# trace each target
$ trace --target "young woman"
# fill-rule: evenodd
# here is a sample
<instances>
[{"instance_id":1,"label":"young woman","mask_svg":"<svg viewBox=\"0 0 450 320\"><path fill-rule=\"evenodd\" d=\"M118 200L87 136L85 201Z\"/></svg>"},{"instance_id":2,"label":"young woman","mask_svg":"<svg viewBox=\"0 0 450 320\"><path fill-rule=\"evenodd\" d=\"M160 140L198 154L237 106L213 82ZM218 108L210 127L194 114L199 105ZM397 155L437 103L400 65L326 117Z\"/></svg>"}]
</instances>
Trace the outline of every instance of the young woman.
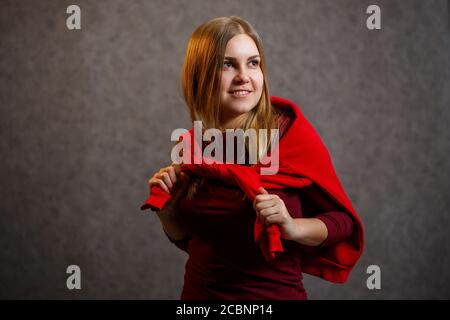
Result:
<instances>
[{"instance_id":1,"label":"young woman","mask_svg":"<svg viewBox=\"0 0 450 320\"><path fill-rule=\"evenodd\" d=\"M142 209L151 208L156 212L170 241L190 255L185 267L184 286L180 299L308 299L302 281L304 272L338 283L345 282L350 272L362 253L363 243L362 226L335 173L328 152L315 131L295 104L288 100L269 95L266 62L261 41L253 27L240 17L232 16L212 19L195 29L188 44L182 72L182 88L192 121L202 121L204 129L215 128L223 132L227 129L267 129L267 134L258 138L258 148L246 145L245 163L215 166L204 164L199 166L174 164L160 169L149 181L150 195ZM276 144L279 148L279 171L271 176L260 175L260 163L255 165L249 162L249 150L256 150L259 159L272 153ZM279 129L279 141L271 140L270 129ZM209 143L202 142L202 149Z\"/></svg>"}]
</instances>

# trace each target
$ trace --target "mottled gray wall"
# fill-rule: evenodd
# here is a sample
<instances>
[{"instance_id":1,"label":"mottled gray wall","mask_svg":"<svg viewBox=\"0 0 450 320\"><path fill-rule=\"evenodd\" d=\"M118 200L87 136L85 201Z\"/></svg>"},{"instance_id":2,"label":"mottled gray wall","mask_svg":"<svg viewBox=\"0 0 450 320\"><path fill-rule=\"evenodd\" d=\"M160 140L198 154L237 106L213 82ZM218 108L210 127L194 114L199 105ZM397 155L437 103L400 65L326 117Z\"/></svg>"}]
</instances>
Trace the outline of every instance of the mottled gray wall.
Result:
<instances>
[{"instance_id":1,"label":"mottled gray wall","mask_svg":"<svg viewBox=\"0 0 450 320\"><path fill-rule=\"evenodd\" d=\"M102 298L176 299L181 289L186 255L168 242L156 217L138 210L147 195L147 180L160 167L169 164L170 133L174 128L189 127L189 118L179 91L178 78L188 37L198 25L215 16L240 15L252 23L263 39L269 64L271 94L295 100L318 131L329 149L343 185L365 225L366 247L362 258L345 285L334 285L306 275L305 282L311 298L336 299L450 298L449 201L450 154L449 37L449 3L445 1L335 1L174 1L2 1L0 7L0 298ZM370 31L365 27L366 9L369 4L378 4L382 11L382 31ZM82 31L68 31L65 24L67 5L79 4L82 11ZM66 266L78 264L82 271L82 291L66 290ZM372 264L380 265L382 273L382 290L371 291L366 288L366 267Z\"/></svg>"}]
</instances>

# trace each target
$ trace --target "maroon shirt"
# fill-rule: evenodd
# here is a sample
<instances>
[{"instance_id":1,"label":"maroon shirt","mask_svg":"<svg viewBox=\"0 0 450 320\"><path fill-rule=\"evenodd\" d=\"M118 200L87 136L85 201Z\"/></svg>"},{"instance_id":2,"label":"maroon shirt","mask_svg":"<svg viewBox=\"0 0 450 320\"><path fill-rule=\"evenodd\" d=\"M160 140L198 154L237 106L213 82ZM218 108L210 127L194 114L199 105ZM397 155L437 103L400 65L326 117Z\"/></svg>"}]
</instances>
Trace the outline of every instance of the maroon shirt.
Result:
<instances>
[{"instance_id":1,"label":"maroon shirt","mask_svg":"<svg viewBox=\"0 0 450 320\"><path fill-rule=\"evenodd\" d=\"M251 202L244 196L244 192L236 185L228 185L217 179L208 179L198 190L193 199L181 198L178 209L188 234L183 240L174 241L168 237L175 245L190 254L185 267L184 283L181 300L226 300L281 299L286 300L307 299L307 294L303 286L301 267L301 252L308 249L319 250L324 247L342 240L352 233L353 222L350 216L345 213L332 210L316 216L327 225L328 237L319 247L308 247L293 241L281 240L285 251L272 261L266 261L259 246L255 241L253 231L256 215ZM312 209L308 212L311 201L323 203L323 209L331 204L315 185L300 189L291 188L276 190L267 190L272 194L277 194L284 202L292 218L299 218L313 215ZM284 117L280 130L282 135L288 127L290 118Z\"/></svg>"}]
</instances>

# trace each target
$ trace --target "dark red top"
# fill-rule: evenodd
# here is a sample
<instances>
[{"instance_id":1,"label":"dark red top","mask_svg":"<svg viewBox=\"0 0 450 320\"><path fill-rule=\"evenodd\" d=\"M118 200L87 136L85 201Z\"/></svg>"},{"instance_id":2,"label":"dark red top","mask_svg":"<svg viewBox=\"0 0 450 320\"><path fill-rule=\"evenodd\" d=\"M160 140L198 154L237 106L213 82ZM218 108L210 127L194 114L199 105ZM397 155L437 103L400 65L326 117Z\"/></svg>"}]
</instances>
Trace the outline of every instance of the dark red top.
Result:
<instances>
[{"instance_id":1,"label":"dark red top","mask_svg":"<svg viewBox=\"0 0 450 320\"><path fill-rule=\"evenodd\" d=\"M178 208L188 233L185 239L178 241L169 240L190 255L185 267L184 284L181 300L226 300L281 299L286 300L307 299L307 294L303 286L301 268L301 252L307 247L296 242L282 239L284 252L273 261L267 261L262 254L260 247L254 240L253 231L256 215L251 202L244 197L244 193L239 187L225 184L222 180L208 179L198 190L192 200L185 198L181 199ZM308 216L308 201L312 200L311 193L315 197L314 201L326 201L316 186L312 185L303 189L268 190L269 193L276 194L283 200L293 219ZM328 238L317 249L342 240L352 233L353 222L350 216L343 212L332 211L316 216L326 224L328 231ZM280 130L281 136L288 127L289 118L284 117Z\"/></svg>"}]
</instances>

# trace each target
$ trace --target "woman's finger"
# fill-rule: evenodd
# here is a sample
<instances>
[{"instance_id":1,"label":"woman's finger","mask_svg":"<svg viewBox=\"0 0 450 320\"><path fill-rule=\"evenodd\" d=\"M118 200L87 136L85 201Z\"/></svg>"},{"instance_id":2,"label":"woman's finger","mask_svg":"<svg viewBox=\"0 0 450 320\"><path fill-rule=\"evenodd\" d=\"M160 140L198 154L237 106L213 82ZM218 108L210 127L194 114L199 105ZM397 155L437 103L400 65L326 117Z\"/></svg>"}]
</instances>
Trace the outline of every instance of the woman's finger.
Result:
<instances>
[{"instance_id":1,"label":"woman's finger","mask_svg":"<svg viewBox=\"0 0 450 320\"><path fill-rule=\"evenodd\" d=\"M267 217L266 218L264 222L264 224L268 225L275 224L281 224L283 218L281 214L274 214Z\"/></svg>"},{"instance_id":2,"label":"woman's finger","mask_svg":"<svg viewBox=\"0 0 450 320\"><path fill-rule=\"evenodd\" d=\"M267 211L267 210L272 208L271 206L271 208L260 210L256 210L256 214L258 219L264 224L268 216L272 215L272 214L276 213L276 209L274 212L270 211Z\"/></svg>"},{"instance_id":3,"label":"woman's finger","mask_svg":"<svg viewBox=\"0 0 450 320\"><path fill-rule=\"evenodd\" d=\"M171 191L173 187L173 185L171 181L168 173L166 172L162 172L160 175L160 179L162 179L166 185Z\"/></svg>"},{"instance_id":4,"label":"woman's finger","mask_svg":"<svg viewBox=\"0 0 450 320\"><path fill-rule=\"evenodd\" d=\"M260 210L271 207L276 205L276 203L275 201L271 199L271 200L262 201L255 204L255 210Z\"/></svg>"},{"instance_id":5,"label":"woman's finger","mask_svg":"<svg viewBox=\"0 0 450 320\"><path fill-rule=\"evenodd\" d=\"M172 184L175 184L177 181L176 173L175 172L175 168L171 166L169 166L168 168L167 166L167 171L171 180Z\"/></svg>"},{"instance_id":6,"label":"woman's finger","mask_svg":"<svg viewBox=\"0 0 450 320\"><path fill-rule=\"evenodd\" d=\"M260 194L256 196L253 203L253 207L255 207L257 203L264 201L271 200L271 199L275 199L279 196L272 194Z\"/></svg>"},{"instance_id":7,"label":"woman's finger","mask_svg":"<svg viewBox=\"0 0 450 320\"><path fill-rule=\"evenodd\" d=\"M258 193L261 194L268 194L267 190L265 188L261 187L258 189Z\"/></svg>"},{"instance_id":8,"label":"woman's finger","mask_svg":"<svg viewBox=\"0 0 450 320\"><path fill-rule=\"evenodd\" d=\"M170 192L168 188L165 184L161 179L158 179L156 182L159 187L163 189L163 190L169 194L170 194Z\"/></svg>"},{"instance_id":9,"label":"woman's finger","mask_svg":"<svg viewBox=\"0 0 450 320\"><path fill-rule=\"evenodd\" d=\"M255 200L260 201L262 201L272 199L278 197L277 195L273 194L260 194L255 197Z\"/></svg>"},{"instance_id":10,"label":"woman's finger","mask_svg":"<svg viewBox=\"0 0 450 320\"><path fill-rule=\"evenodd\" d=\"M263 209L259 211L260 215L260 216L265 217L275 214L279 212L279 208L276 206L272 206L274 207L268 207L270 208Z\"/></svg>"}]
</instances>

